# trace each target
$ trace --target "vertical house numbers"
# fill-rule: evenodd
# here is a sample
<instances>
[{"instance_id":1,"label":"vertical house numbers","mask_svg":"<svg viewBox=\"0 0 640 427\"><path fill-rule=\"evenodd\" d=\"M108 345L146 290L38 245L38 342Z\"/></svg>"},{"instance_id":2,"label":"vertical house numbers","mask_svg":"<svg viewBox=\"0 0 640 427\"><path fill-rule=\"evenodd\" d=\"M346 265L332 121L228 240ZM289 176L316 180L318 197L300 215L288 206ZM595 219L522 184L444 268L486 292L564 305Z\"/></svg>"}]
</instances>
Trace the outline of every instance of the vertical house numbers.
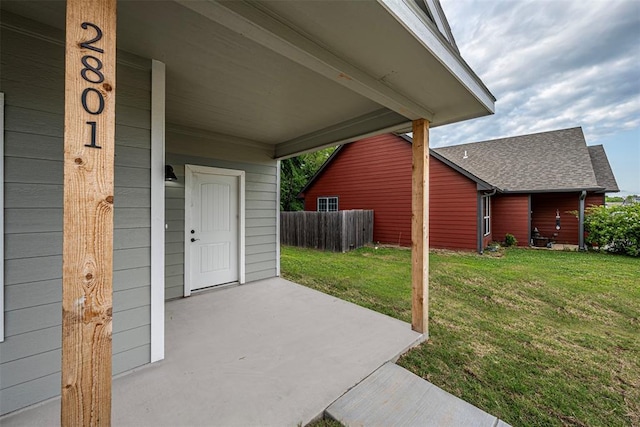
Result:
<instances>
[{"instance_id":1,"label":"vertical house numbers","mask_svg":"<svg viewBox=\"0 0 640 427\"><path fill-rule=\"evenodd\" d=\"M90 84L97 85L104 82L104 76L101 71L103 67L103 63L100 57L104 54L104 50L93 45L102 38L103 34L100 27L90 22L84 22L80 25L84 30L91 31L94 37L81 43L79 46L95 53L85 55L81 57L82 68L80 74L83 80ZM88 113L92 115L99 115L103 113L105 103L103 93L94 86L89 86L84 89L81 94L81 101L83 109ZM84 145L87 147L99 149L103 147L97 145L96 141L97 125L97 121L87 121L86 123L90 128L90 142ZM104 83L103 88L107 91L111 90L110 85Z\"/></svg>"}]
</instances>

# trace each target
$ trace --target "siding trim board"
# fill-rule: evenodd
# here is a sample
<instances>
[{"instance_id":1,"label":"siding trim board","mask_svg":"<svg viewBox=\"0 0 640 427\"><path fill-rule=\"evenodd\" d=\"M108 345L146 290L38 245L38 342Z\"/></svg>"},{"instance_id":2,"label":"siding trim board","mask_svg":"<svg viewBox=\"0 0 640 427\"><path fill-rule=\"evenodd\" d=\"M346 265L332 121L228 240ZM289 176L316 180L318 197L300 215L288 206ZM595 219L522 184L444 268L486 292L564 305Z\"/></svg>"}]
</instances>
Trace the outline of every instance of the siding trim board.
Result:
<instances>
[{"instance_id":1,"label":"siding trim board","mask_svg":"<svg viewBox=\"0 0 640 427\"><path fill-rule=\"evenodd\" d=\"M151 343L150 362L154 362L164 359L164 351L165 275L165 181L164 173L165 157L165 64L159 61L153 60L151 77L152 81L151 104L151 163L150 167L151 179L151 284L150 288L151 296Z\"/></svg>"},{"instance_id":2,"label":"siding trim board","mask_svg":"<svg viewBox=\"0 0 640 427\"><path fill-rule=\"evenodd\" d=\"M276 170L276 207L275 211L276 219L276 241L279 242L281 241L280 236L281 232L280 215L281 195L280 191L281 185L281 162L282 161L278 160ZM281 264L280 259L281 251L280 244L276 244L276 276L280 278L281 272Z\"/></svg>"},{"instance_id":3,"label":"siding trim board","mask_svg":"<svg viewBox=\"0 0 640 427\"><path fill-rule=\"evenodd\" d=\"M0 159L3 159L0 162L0 236L4 236L4 93L0 92ZM0 342L4 342L4 260L5 256L4 251L4 237L0 241Z\"/></svg>"}]
</instances>

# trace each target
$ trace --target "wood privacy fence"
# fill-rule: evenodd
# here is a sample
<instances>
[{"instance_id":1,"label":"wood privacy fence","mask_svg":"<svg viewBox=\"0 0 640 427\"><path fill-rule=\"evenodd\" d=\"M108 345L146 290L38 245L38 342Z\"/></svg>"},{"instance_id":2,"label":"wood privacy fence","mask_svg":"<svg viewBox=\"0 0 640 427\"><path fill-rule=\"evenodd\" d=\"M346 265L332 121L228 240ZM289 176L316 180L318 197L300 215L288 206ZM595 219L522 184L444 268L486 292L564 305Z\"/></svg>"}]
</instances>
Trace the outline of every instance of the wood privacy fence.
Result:
<instances>
[{"instance_id":1,"label":"wood privacy fence","mask_svg":"<svg viewBox=\"0 0 640 427\"><path fill-rule=\"evenodd\" d=\"M281 222L280 226L281 244L294 246L314 248L338 252L344 252L361 247L373 241L373 230L374 210L350 210L349 211L327 212L311 212L307 211L291 212L281 212Z\"/></svg>"}]
</instances>

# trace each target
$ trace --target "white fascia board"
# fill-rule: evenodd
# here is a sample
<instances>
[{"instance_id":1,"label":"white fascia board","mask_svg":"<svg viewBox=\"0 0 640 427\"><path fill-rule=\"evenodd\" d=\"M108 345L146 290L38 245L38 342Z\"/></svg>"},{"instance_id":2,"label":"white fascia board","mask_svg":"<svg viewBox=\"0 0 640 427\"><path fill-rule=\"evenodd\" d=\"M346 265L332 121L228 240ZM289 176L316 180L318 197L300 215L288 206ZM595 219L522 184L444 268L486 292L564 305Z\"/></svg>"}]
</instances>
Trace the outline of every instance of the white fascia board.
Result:
<instances>
[{"instance_id":1,"label":"white fascia board","mask_svg":"<svg viewBox=\"0 0 640 427\"><path fill-rule=\"evenodd\" d=\"M463 85L467 88L480 103L492 114L495 110L495 98L484 85L479 78L446 41L441 35L437 34L438 28L434 28L426 23L419 8L409 0L376 0L393 16L435 57L439 60L444 67Z\"/></svg>"},{"instance_id":2,"label":"white fascia board","mask_svg":"<svg viewBox=\"0 0 640 427\"><path fill-rule=\"evenodd\" d=\"M151 122L151 290L151 351L150 362L154 362L164 359L165 289L165 64L153 59L152 64Z\"/></svg>"},{"instance_id":3,"label":"white fascia board","mask_svg":"<svg viewBox=\"0 0 640 427\"><path fill-rule=\"evenodd\" d=\"M424 0L427 7L429 9L437 27L440 31L443 36L453 45L454 49L458 50L452 33L446 17L438 1L436 0Z\"/></svg>"},{"instance_id":4,"label":"white fascia board","mask_svg":"<svg viewBox=\"0 0 640 427\"><path fill-rule=\"evenodd\" d=\"M299 64L375 102L412 120L423 118L432 121L434 115L432 111L393 89L324 48L268 14L255 5L242 1L234 1L223 4L213 1L202 1L176 0L179 4Z\"/></svg>"}]
</instances>

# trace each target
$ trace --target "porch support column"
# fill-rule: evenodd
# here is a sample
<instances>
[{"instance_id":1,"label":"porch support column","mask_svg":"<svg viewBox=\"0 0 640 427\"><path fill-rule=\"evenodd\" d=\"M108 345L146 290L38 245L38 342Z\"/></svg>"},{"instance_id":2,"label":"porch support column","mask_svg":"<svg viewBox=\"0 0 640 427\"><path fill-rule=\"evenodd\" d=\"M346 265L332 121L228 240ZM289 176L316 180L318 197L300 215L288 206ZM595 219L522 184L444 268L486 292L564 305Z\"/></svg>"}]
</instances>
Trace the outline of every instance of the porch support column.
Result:
<instances>
[{"instance_id":1,"label":"porch support column","mask_svg":"<svg viewBox=\"0 0 640 427\"><path fill-rule=\"evenodd\" d=\"M62 306L62 357L61 424L65 426L88 425L110 425L111 415L113 221L116 61L116 0L67 0L66 23L64 163L63 287Z\"/></svg>"},{"instance_id":2,"label":"porch support column","mask_svg":"<svg viewBox=\"0 0 640 427\"><path fill-rule=\"evenodd\" d=\"M428 336L428 312L429 246L428 236L429 230L429 122L424 119L413 120L412 169L412 329Z\"/></svg>"}]
</instances>

